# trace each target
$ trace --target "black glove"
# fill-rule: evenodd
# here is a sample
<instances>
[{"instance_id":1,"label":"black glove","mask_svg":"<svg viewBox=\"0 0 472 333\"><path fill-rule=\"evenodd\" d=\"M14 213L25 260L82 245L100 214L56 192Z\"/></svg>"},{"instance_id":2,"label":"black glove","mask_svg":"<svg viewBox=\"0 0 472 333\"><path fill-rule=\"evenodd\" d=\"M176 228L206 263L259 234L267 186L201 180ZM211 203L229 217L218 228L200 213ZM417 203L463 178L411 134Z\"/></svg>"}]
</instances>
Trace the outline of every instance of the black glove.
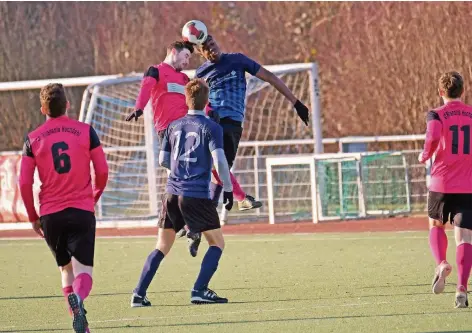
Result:
<instances>
[{"instance_id":1,"label":"black glove","mask_svg":"<svg viewBox=\"0 0 472 333\"><path fill-rule=\"evenodd\" d=\"M304 123L308 126L309 116L309 109L302 103L298 99L294 105L294 109L295 108L298 115Z\"/></svg>"},{"instance_id":2,"label":"black glove","mask_svg":"<svg viewBox=\"0 0 472 333\"><path fill-rule=\"evenodd\" d=\"M213 110L210 110L208 113L208 117L210 118L217 123L220 123L220 118L217 112Z\"/></svg>"},{"instance_id":3,"label":"black glove","mask_svg":"<svg viewBox=\"0 0 472 333\"><path fill-rule=\"evenodd\" d=\"M136 110L128 115L125 120L127 121L131 121L134 117L135 121L137 121L139 117L143 115L143 110L139 109Z\"/></svg>"},{"instance_id":4,"label":"black glove","mask_svg":"<svg viewBox=\"0 0 472 333\"><path fill-rule=\"evenodd\" d=\"M230 211L232 209L233 205L233 192L224 192L223 195L223 203L226 209L226 210Z\"/></svg>"}]
</instances>

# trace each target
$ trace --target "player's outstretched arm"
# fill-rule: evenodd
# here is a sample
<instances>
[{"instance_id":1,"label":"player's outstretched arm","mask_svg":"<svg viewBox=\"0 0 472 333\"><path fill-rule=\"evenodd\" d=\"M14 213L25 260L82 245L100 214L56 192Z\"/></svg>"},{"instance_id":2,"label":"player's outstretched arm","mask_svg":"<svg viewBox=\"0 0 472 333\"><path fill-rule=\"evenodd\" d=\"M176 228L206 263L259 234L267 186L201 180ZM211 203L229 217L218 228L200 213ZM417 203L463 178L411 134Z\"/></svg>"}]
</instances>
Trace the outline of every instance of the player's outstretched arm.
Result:
<instances>
[{"instance_id":1,"label":"player's outstretched arm","mask_svg":"<svg viewBox=\"0 0 472 333\"><path fill-rule=\"evenodd\" d=\"M271 72L261 66L257 72L255 76L264 81L269 83L287 98L294 106L296 110L298 115L304 123L308 126L309 116L309 111L307 107L300 101L295 97L291 90L287 87L283 81Z\"/></svg>"},{"instance_id":2,"label":"player's outstretched arm","mask_svg":"<svg viewBox=\"0 0 472 333\"><path fill-rule=\"evenodd\" d=\"M148 102L150 98L152 89L157 83L159 79L159 72L157 68L152 65L145 73L142 81L140 90L135 106L135 110L126 117L126 121L130 121L134 118L136 122L143 113L143 111Z\"/></svg>"},{"instance_id":3,"label":"player's outstretched arm","mask_svg":"<svg viewBox=\"0 0 472 333\"><path fill-rule=\"evenodd\" d=\"M39 217L36 211L34 204L33 188L34 180L34 174L36 166L34 155L33 155L30 143L29 138L26 138L23 149L23 153L21 161L19 181L20 192L28 217L29 221L33 224L33 229L39 236L44 237L39 222Z\"/></svg>"},{"instance_id":4,"label":"player's outstretched arm","mask_svg":"<svg viewBox=\"0 0 472 333\"><path fill-rule=\"evenodd\" d=\"M95 175L95 179L93 187L94 202L97 203L104 191L106 187L108 179L108 175L109 171L107 162L106 157L100 142L98 136L92 126L90 126L90 149L91 159L93 166Z\"/></svg>"},{"instance_id":5,"label":"player's outstretched arm","mask_svg":"<svg viewBox=\"0 0 472 333\"><path fill-rule=\"evenodd\" d=\"M438 114L434 111L429 111L427 115L427 125L426 136L423 150L420 154L418 158L420 163L424 163L432 157L437 148L441 138L442 128L442 123Z\"/></svg>"}]
</instances>

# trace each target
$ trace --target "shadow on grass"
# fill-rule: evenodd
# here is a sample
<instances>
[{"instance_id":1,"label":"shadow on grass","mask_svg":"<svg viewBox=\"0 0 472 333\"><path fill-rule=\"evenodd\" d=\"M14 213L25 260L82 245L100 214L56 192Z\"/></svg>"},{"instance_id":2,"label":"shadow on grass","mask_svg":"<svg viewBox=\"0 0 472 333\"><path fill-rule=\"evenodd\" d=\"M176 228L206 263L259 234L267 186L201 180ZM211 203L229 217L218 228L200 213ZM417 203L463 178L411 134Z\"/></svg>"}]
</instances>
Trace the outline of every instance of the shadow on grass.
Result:
<instances>
[{"instance_id":1,"label":"shadow on grass","mask_svg":"<svg viewBox=\"0 0 472 333\"><path fill-rule=\"evenodd\" d=\"M16 300L39 299L46 299L63 298L63 295L36 295L34 296L6 296L0 297L0 301ZM237 290L242 290L265 289L282 289L286 287L280 286L264 286L262 287L246 287L224 288L218 288L218 290L226 291ZM126 295L131 296L132 292L131 288L129 292L105 293L99 293L93 294L89 297L95 298L96 297L111 296L115 296ZM148 292L148 295L154 295L174 293L186 293L190 294L190 286L188 289L176 290L163 291L155 292Z\"/></svg>"},{"instance_id":2,"label":"shadow on grass","mask_svg":"<svg viewBox=\"0 0 472 333\"><path fill-rule=\"evenodd\" d=\"M127 325L117 326L97 327L93 327L93 321L90 326L95 331L112 329L114 330L134 328L138 329L141 328L160 328L173 327L210 326L236 324L247 324L268 323L291 322L314 321L337 320L368 318L382 318L408 316L423 316L426 314L422 312L416 313L410 313L400 313L371 315L355 315L337 316L319 317L297 318L276 319L258 320L221 321L215 322L203 322L189 323L167 324L162 325L158 324L146 325ZM66 329L50 328L43 328L45 329L1 330L0 333L11 333L16 332L20 333L27 332L46 332L63 331ZM441 312L433 312L427 314L429 315L442 315L456 313L458 311L443 311ZM421 332L424 333L471 333L472 331L450 331L428 332Z\"/></svg>"}]
</instances>

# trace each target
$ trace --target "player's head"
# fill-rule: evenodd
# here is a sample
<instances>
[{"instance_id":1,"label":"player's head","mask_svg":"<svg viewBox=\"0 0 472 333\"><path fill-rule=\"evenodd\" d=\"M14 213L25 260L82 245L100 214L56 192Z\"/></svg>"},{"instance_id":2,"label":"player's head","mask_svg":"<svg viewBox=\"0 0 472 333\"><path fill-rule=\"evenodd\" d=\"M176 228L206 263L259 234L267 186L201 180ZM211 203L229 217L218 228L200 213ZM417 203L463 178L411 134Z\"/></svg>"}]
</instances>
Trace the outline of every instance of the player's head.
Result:
<instances>
[{"instance_id":1,"label":"player's head","mask_svg":"<svg viewBox=\"0 0 472 333\"><path fill-rule=\"evenodd\" d=\"M190 58L194 50L193 44L188 42L182 41L176 41L172 43L167 47L167 57L170 63L177 71L181 71L188 67Z\"/></svg>"},{"instance_id":2,"label":"player's head","mask_svg":"<svg viewBox=\"0 0 472 333\"><path fill-rule=\"evenodd\" d=\"M462 77L459 73L454 71L444 73L439 80L439 86L438 90L440 96L446 99L456 99L461 97L464 91L464 82Z\"/></svg>"},{"instance_id":3,"label":"player's head","mask_svg":"<svg viewBox=\"0 0 472 333\"><path fill-rule=\"evenodd\" d=\"M187 83L185 87L185 91L186 103L190 110L204 110L204 109L208 102L209 88L205 81L201 79L194 79Z\"/></svg>"},{"instance_id":4,"label":"player's head","mask_svg":"<svg viewBox=\"0 0 472 333\"><path fill-rule=\"evenodd\" d=\"M197 46L197 49L200 54L207 60L211 62L217 62L219 59L221 55L221 51L217 43L214 38L210 35L209 34L205 42L201 46Z\"/></svg>"},{"instance_id":5,"label":"player's head","mask_svg":"<svg viewBox=\"0 0 472 333\"><path fill-rule=\"evenodd\" d=\"M51 118L56 118L61 116L65 114L70 105L67 99L63 85L59 83L52 83L45 86L41 89L40 94L41 112Z\"/></svg>"}]
</instances>

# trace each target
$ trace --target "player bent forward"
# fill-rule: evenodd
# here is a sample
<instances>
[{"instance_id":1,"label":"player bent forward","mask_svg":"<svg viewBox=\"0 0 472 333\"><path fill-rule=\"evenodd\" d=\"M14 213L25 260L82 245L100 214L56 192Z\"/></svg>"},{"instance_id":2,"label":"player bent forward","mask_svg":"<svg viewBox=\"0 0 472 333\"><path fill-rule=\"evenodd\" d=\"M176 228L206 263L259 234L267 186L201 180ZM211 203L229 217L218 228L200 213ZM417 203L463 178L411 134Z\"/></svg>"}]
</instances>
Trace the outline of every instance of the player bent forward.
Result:
<instances>
[{"instance_id":1,"label":"player bent forward","mask_svg":"<svg viewBox=\"0 0 472 333\"><path fill-rule=\"evenodd\" d=\"M76 333L89 332L83 302L88 296L92 288L92 274L94 262L94 253L96 222L94 214L94 206L105 189L108 177L108 168L105 155L95 130L89 125L68 118L65 114L69 106L63 86L59 84L49 84L40 90L41 111L47 118L46 122L28 135L24 144L19 183L21 195L30 220L36 233L45 239L55 258L61 272L63 293L70 306L70 311L73 315L73 328ZM41 182L40 203L40 218L34 206L33 189L34 170L37 166ZM93 163L95 174L94 186L92 187L90 162Z\"/></svg>"},{"instance_id":2,"label":"player bent forward","mask_svg":"<svg viewBox=\"0 0 472 333\"><path fill-rule=\"evenodd\" d=\"M472 156L470 150L471 143L470 130L472 126L472 106L467 105L460 100L464 90L463 80L460 74L456 72L449 72L442 75L439 80L439 94L445 102L443 106L431 111L427 114L427 130L424 148L419 157L419 162L424 163L436 154L432 167L428 199L428 212L430 229L429 238L430 247L437 264L432 285L432 291L436 294L442 293L445 288L445 279L453 269L446 259L448 240L445 231L445 224L449 221L454 224L454 231L456 243L456 260L458 272L458 280L455 297L455 308L468 308L467 286L472 264Z\"/></svg>"},{"instance_id":3,"label":"player bent forward","mask_svg":"<svg viewBox=\"0 0 472 333\"><path fill-rule=\"evenodd\" d=\"M147 259L146 265L156 272L162 260L169 252L176 238L176 232L182 229L185 224L193 234L202 232L209 244L208 250L202 261L201 269L191 293L191 302L195 304L212 303L225 303L229 300L220 297L208 287L211 279L217 268L225 245L217 211L210 197L209 191L213 161L223 183L224 203L227 210L231 210L233 203L233 196L230 175L223 148L223 131L217 123L207 117L203 111L208 101L209 88L203 80L196 79L189 82L185 87L186 102L189 108L186 116L171 123L165 132L159 157L159 161L162 166L170 170L163 208L159 223L158 241L156 248ZM131 307L151 306L150 301L142 302L149 284L153 277L143 273L132 297Z\"/></svg>"}]
</instances>

